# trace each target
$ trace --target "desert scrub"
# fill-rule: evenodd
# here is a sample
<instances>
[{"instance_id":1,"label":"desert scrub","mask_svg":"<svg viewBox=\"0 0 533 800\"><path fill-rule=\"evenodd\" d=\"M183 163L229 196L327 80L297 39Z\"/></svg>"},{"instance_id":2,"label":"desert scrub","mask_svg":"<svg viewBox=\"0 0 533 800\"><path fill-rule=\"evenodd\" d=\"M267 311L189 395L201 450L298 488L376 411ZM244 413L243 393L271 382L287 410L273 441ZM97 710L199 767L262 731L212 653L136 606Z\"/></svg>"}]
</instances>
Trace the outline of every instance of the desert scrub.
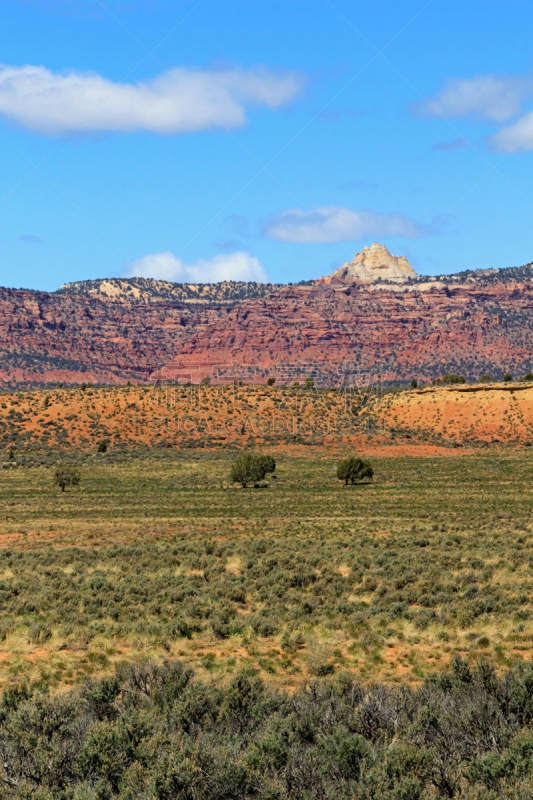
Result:
<instances>
[{"instance_id":1,"label":"desert scrub","mask_svg":"<svg viewBox=\"0 0 533 800\"><path fill-rule=\"evenodd\" d=\"M0 703L0 745L3 754L0 775L6 800L33 797L167 798L193 796L198 800L232 797L322 800L335 797L363 798L498 798L520 800L533 794L532 740L531 665L499 676L485 664L474 670L463 660L456 658L451 669L412 688L375 684L366 688L346 674L315 678L311 684L291 695L270 689L256 674L239 670L223 683L218 677L216 660L209 654L202 657L204 680L179 661L122 665L112 677L88 681L78 690L51 697L27 681L16 684L3 693ZM329 672L321 655L315 664L318 675ZM264 658L265 675L273 675L278 667Z\"/></svg>"},{"instance_id":2,"label":"desert scrub","mask_svg":"<svg viewBox=\"0 0 533 800\"><path fill-rule=\"evenodd\" d=\"M336 459L309 457L296 460L276 453L276 479L267 491L239 491L224 487L233 457L205 453L186 456L171 450L120 452L112 443L104 459L93 453L83 459L83 482L75 492L56 492L50 503L51 469L46 466L3 471L0 487L0 531L9 545L0 551L0 652L0 685L9 682L14 649L21 660L66 653L65 675L74 683L89 669L109 673L122 653L163 658L182 651L193 664L200 658L192 646L203 642L222 670L246 662L273 683L290 678L294 685L313 676L308 650L324 641L345 660L341 668L366 679L418 680L408 659L416 647L418 670L440 671L463 646L474 661L482 657L499 665L533 657L532 542L528 493L533 474L530 458L520 454L488 454L449 459L372 459L379 481L347 491L336 481ZM88 662L77 670L85 651L104 639L114 651L108 663ZM54 635L37 639L30 631L35 624L47 626ZM43 459L54 468L53 451L42 451ZM382 648L386 629L394 647ZM475 631L475 644L462 638ZM281 655L290 652L290 665ZM341 661L331 660L335 672ZM302 645L293 645L297 633Z\"/></svg>"}]
</instances>

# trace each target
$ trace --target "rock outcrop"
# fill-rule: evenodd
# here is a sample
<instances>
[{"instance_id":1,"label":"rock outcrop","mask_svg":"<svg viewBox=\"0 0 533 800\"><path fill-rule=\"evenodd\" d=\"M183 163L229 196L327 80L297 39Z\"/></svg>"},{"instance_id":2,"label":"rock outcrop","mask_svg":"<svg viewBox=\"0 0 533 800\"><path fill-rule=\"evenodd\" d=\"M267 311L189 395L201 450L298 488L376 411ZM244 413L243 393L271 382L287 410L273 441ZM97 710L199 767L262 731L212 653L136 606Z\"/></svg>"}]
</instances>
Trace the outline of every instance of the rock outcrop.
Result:
<instances>
[{"instance_id":1,"label":"rock outcrop","mask_svg":"<svg viewBox=\"0 0 533 800\"><path fill-rule=\"evenodd\" d=\"M395 283L405 283L418 277L408 260L404 256L399 257L392 255L385 246L375 242L371 247L365 246L361 252L356 254L352 262L347 262L331 275L321 281L326 284L371 284L378 280L388 281Z\"/></svg>"}]
</instances>

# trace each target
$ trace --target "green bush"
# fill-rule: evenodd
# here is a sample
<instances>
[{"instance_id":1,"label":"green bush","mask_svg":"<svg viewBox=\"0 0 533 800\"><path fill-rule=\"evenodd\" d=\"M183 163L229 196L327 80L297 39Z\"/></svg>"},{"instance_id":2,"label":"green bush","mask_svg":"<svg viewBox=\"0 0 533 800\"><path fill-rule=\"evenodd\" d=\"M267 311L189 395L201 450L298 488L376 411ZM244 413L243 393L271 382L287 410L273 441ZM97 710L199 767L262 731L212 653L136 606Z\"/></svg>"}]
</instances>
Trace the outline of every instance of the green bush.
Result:
<instances>
[{"instance_id":1,"label":"green bush","mask_svg":"<svg viewBox=\"0 0 533 800\"><path fill-rule=\"evenodd\" d=\"M54 476L54 483L61 488L63 493L67 487L79 486L81 478L79 470L75 467L70 465L60 465L55 469Z\"/></svg>"},{"instance_id":2,"label":"green bush","mask_svg":"<svg viewBox=\"0 0 533 800\"><path fill-rule=\"evenodd\" d=\"M453 385L462 384L466 383L464 376L456 374L451 373L443 376L440 378L433 380L433 385Z\"/></svg>"},{"instance_id":3,"label":"green bush","mask_svg":"<svg viewBox=\"0 0 533 800\"><path fill-rule=\"evenodd\" d=\"M484 663L474 670L458 658L451 669L424 682L417 688L353 682L347 675L318 679L292 695L269 687L256 676L240 671L229 682L201 681L179 661L120 666L116 676L96 680L61 695L47 695L24 683L7 688L0 699L1 796L7 800L60 800L141 800L209 800L267 798L278 800L331 800L338 797L359 800L423 800L449 798L468 800L524 800L533 796L532 666L525 665L500 677ZM205 669L217 669L213 652L204 657ZM275 672L275 666L264 658L264 671Z\"/></svg>"},{"instance_id":4,"label":"green bush","mask_svg":"<svg viewBox=\"0 0 533 800\"><path fill-rule=\"evenodd\" d=\"M337 478L344 481L347 486L349 482L353 485L366 480L372 480L374 473L373 469L369 462L365 461L358 457L352 457L340 462L337 467Z\"/></svg>"},{"instance_id":5,"label":"green bush","mask_svg":"<svg viewBox=\"0 0 533 800\"><path fill-rule=\"evenodd\" d=\"M233 483L240 483L243 488L246 488L249 483L255 484L264 479L266 475L274 472L276 467L275 460L270 456L265 456L248 452L236 459L231 468L230 478Z\"/></svg>"}]
</instances>

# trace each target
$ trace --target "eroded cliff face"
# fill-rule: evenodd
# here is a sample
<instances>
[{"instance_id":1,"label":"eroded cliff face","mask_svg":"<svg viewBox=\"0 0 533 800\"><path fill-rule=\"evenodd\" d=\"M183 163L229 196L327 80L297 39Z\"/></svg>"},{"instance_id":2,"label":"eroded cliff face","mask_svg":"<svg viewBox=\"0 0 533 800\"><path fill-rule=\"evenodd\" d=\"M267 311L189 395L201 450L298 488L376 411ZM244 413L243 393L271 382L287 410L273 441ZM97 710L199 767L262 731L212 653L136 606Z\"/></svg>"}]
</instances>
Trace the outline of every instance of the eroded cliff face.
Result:
<instances>
[{"instance_id":1,"label":"eroded cliff face","mask_svg":"<svg viewBox=\"0 0 533 800\"><path fill-rule=\"evenodd\" d=\"M448 372L459 372L472 379L487 371L496 378L508 371L519 376L533 368L533 282L483 285L438 285L420 290L414 285L400 292L389 290L372 291L362 286L335 286L286 287L267 296L228 306L217 304L190 305L172 302L131 303L126 300L86 295L60 294L0 289L0 379L5 387L57 383L148 381L155 369L182 357L189 363L214 364L234 361L269 367L281 361L314 360L335 365L347 359L370 369L380 362L384 379L391 382L415 378L428 380Z\"/></svg>"},{"instance_id":2,"label":"eroded cliff face","mask_svg":"<svg viewBox=\"0 0 533 800\"><path fill-rule=\"evenodd\" d=\"M401 292L387 291L373 292L357 287L336 290L327 286L289 288L263 301L251 301L231 310L223 321L217 321L192 335L183 345L183 353L200 360L208 354L212 360L237 360L243 363L258 363L264 366L295 359L340 362L346 359L355 361L363 367L374 367L379 361L385 380L393 382L413 376L427 380L449 372L460 372L472 379L487 371L495 375L508 371L520 373L531 370L533 346L533 284L483 287L473 286L445 287Z\"/></svg>"},{"instance_id":3,"label":"eroded cliff face","mask_svg":"<svg viewBox=\"0 0 533 800\"><path fill-rule=\"evenodd\" d=\"M72 383L89 382L124 383L128 380L147 381L153 369L172 357L185 330L193 328L199 332L220 315L221 311L210 307L191 307L181 304L153 303L140 306L124 301L80 295L52 294L41 292L0 289L0 380L4 385L17 386L63 382Z\"/></svg>"}]
</instances>

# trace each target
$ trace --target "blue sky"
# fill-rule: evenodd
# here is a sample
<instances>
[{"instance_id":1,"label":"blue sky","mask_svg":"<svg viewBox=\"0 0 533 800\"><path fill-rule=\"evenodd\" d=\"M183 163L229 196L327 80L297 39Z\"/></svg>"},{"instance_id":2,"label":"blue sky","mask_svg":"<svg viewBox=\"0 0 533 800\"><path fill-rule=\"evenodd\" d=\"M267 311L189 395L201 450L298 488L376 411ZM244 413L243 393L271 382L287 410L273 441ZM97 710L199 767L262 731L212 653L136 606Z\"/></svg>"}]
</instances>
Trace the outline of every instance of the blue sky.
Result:
<instances>
[{"instance_id":1,"label":"blue sky","mask_svg":"<svg viewBox=\"0 0 533 800\"><path fill-rule=\"evenodd\" d=\"M326 275L376 239L395 254L406 255L421 274L435 275L464 269L513 266L533 260L533 195L531 188L533 150L533 61L530 43L533 7L527 2L385 2L237 0L178 0L174 2L101 2L90 0L0 1L0 285L54 290L64 282L123 275L146 275L170 280L267 279L282 283Z\"/></svg>"}]
</instances>

